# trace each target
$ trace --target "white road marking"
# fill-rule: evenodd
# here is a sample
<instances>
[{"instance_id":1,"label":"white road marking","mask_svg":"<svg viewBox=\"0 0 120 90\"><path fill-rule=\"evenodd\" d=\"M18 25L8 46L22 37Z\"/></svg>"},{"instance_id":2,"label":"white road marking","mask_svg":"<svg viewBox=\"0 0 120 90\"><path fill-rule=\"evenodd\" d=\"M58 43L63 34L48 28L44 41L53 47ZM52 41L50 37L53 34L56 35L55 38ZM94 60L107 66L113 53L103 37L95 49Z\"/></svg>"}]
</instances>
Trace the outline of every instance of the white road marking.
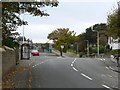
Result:
<instances>
[{"instance_id":1,"label":"white road marking","mask_svg":"<svg viewBox=\"0 0 120 90\"><path fill-rule=\"evenodd\" d=\"M76 59L76 57L73 62L72 63L72 64L75 63Z\"/></svg>"},{"instance_id":2,"label":"white road marking","mask_svg":"<svg viewBox=\"0 0 120 90\"><path fill-rule=\"evenodd\" d=\"M111 90L113 90L111 88L106 85L103 84L102 86Z\"/></svg>"},{"instance_id":3,"label":"white road marking","mask_svg":"<svg viewBox=\"0 0 120 90\"><path fill-rule=\"evenodd\" d=\"M109 69L109 67L104 67L107 69Z\"/></svg>"},{"instance_id":4,"label":"white road marking","mask_svg":"<svg viewBox=\"0 0 120 90\"><path fill-rule=\"evenodd\" d=\"M76 71L79 71L74 67L72 68Z\"/></svg>"},{"instance_id":5,"label":"white road marking","mask_svg":"<svg viewBox=\"0 0 120 90\"><path fill-rule=\"evenodd\" d=\"M73 67L73 64L70 65Z\"/></svg>"},{"instance_id":6,"label":"white road marking","mask_svg":"<svg viewBox=\"0 0 120 90\"><path fill-rule=\"evenodd\" d=\"M110 66L108 67L113 70L115 70Z\"/></svg>"},{"instance_id":7,"label":"white road marking","mask_svg":"<svg viewBox=\"0 0 120 90\"><path fill-rule=\"evenodd\" d=\"M88 76L82 73L80 74L90 80L91 80L93 79Z\"/></svg>"},{"instance_id":8,"label":"white road marking","mask_svg":"<svg viewBox=\"0 0 120 90\"><path fill-rule=\"evenodd\" d=\"M48 61L48 60L44 62L42 62L31 67L35 68L33 67L35 67Z\"/></svg>"},{"instance_id":9,"label":"white road marking","mask_svg":"<svg viewBox=\"0 0 120 90\"><path fill-rule=\"evenodd\" d=\"M105 61L104 57L103 60Z\"/></svg>"},{"instance_id":10,"label":"white road marking","mask_svg":"<svg viewBox=\"0 0 120 90\"><path fill-rule=\"evenodd\" d=\"M108 76L112 78L114 76L109 75Z\"/></svg>"}]
</instances>

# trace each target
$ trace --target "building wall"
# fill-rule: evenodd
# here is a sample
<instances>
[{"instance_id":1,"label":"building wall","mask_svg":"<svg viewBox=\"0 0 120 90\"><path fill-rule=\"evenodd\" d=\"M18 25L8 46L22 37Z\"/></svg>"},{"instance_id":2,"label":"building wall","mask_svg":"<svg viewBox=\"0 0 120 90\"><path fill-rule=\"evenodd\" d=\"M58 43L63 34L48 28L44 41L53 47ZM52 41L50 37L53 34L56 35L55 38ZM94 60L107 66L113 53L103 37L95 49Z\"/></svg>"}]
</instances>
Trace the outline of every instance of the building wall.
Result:
<instances>
[{"instance_id":1,"label":"building wall","mask_svg":"<svg viewBox=\"0 0 120 90\"><path fill-rule=\"evenodd\" d=\"M119 39L114 39L111 37L109 37L108 40L108 44L109 44L111 49L113 50L118 49L120 49L120 41L118 44Z\"/></svg>"},{"instance_id":2,"label":"building wall","mask_svg":"<svg viewBox=\"0 0 120 90\"><path fill-rule=\"evenodd\" d=\"M2 74L3 76L11 69L16 66L16 57L15 50L11 48L5 46L4 48L0 49L2 51L0 51L2 54Z\"/></svg>"}]
</instances>

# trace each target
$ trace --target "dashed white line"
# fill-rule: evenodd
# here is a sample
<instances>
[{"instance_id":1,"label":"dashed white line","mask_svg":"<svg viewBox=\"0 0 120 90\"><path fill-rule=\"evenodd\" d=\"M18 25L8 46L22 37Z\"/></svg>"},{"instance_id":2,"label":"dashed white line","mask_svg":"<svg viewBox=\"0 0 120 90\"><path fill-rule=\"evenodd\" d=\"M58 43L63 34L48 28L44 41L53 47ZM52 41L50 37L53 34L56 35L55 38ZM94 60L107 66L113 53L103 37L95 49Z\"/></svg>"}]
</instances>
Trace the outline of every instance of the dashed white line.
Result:
<instances>
[{"instance_id":1,"label":"dashed white line","mask_svg":"<svg viewBox=\"0 0 120 90\"><path fill-rule=\"evenodd\" d=\"M114 76L109 75L108 76L112 78Z\"/></svg>"},{"instance_id":2,"label":"dashed white line","mask_svg":"<svg viewBox=\"0 0 120 90\"><path fill-rule=\"evenodd\" d=\"M107 69L109 69L109 67L104 67Z\"/></svg>"},{"instance_id":3,"label":"dashed white line","mask_svg":"<svg viewBox=\"0 0 120 90\"><path fill-rule=\"evenodd\" d=\"M48 62L46 61L44 62L42 62L31 67L33 67L33 68L37 66L46 62Z\"/></svg>"},{"instance_id":4,"label":"dashed white line","mask_svg":"<svg viewBox=\"0 0 120 90\"><path fill-rule=\"evenodd\" d=\"M113 90L108 86L103 84L102 86L111 90Z\"/></svg>"},{"instance_id":5,"label":"dashed white line","mask_svg":"<svg viewBox=\"0 0 120 90\"><path fill-rule=\"evenodd\" d=\"M76 71L79 71L74 67L72 68Z\"/></svg>"},{"instance_id":6,"label":"dashed white line","mask_svg":"<svg viewBox=\"0 0 120 90\"><path fill-rule=\"evenodd\" d=\"M82 73L80 74L90 80L94 80L93 79L86 75Z\"/></svg>"},{"instance_id":7,"label":"dashed white line","mask_svg":"<svg viewBox=\"0 0 120 90\"><path fill-rule=\"evenodd\" d=\"M72 63L72 64L75 63L76 59L76 57L73 62Z\"/></svg>"},{"instance_id":8,"label":"dashed white line","mask_svg":"<svg viewBox=\"0 0 120 90\"><path fill-rule=\"evenodd\" d=\"M73 67L73 64L71 64L71 67Z\"/></svg>"},{"instance_id":9,"label":"dashed white line","mask_svg":"<svg viewBox=\"0 0 120 90\"><path fill-rule=\"evenodd\" d=\"M115 70L110 66L108 67L113 70Z\"/></svg>"},{"instance_id":10,"label":"dashed white line","mask_svg":"<svg viewBox=\"0 0 120 90\"><path fill-rule=\"evenodd\" d=\"M71 66L77 73L78 70L72 65L75 63L76 59L77 58L75 58L71 65Z\"/></svg>"},{"instance_id":11,"label":"dashed white line","mask_svg":"<svg viewBox=\"0 0 120 90\"><path fill-rule=\"evenodd\" d=\"M105 61L104 57L103 60Z\"/></svg>"}]
</instances>

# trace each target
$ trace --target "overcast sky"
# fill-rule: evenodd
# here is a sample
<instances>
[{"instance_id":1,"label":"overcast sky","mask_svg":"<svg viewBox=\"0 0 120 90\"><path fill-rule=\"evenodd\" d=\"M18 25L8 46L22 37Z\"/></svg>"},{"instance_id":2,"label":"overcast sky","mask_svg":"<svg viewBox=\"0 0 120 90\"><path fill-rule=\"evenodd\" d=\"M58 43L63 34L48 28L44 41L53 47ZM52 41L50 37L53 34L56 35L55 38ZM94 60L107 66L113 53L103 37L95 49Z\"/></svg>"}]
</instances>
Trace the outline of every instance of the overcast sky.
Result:
<instances>
[{"instance_id":1,"label":"overcast sky","mask_svg":"<svg viewBox=\"0 0 120 90\"><path fill-rule=\"evenodd\" d=\"M100 23L107 23L107 15L115 8L117 8L117 0L83 0L85 1L77 0L64 0L64 3L63 0L59 0L59 6L57 7L48 7L42 8L44 10L51 15L47 17L36 17L30 16L26 14L24 16L24 20L28 21L28 25L24 26L25 36L27 38L28 38L32 39L34 43L38 42L39 43L44 43L48 41L47 37L49 33L50 33L58 28L68 28L72 31L73 30L75 31L77 35L82 33L85 32L85 29L95 24ZM19 34L20 32L22 36L23 34L23 26L22 26L18 28ZM23 19L23 15L19 16Z\"/></svg>"}]
</instances>

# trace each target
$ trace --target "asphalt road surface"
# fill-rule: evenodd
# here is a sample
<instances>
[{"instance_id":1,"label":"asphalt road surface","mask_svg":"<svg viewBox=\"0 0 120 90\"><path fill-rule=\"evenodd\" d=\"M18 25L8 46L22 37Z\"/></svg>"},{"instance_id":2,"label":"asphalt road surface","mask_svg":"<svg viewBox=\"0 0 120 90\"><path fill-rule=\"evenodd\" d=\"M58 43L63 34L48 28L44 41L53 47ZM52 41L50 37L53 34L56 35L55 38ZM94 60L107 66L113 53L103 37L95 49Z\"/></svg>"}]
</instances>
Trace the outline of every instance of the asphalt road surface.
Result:
<instances>
[{"instance_id":1,"label":"asphalt road surface","mask_svg":"<svg viewBox=\"0 0 120 90\"><path fill-rule=\"evenodd\" d=\"M32 76L31 87L34 88L102 88L114 90L113 88L117 88L118 86L118 73L111 70L106 66L105 65L100 59L94 58L80 58L62 57L56 56L52 54L46 53L41 53L40 56L32 56L33 61L34 60L31 65L31 78Z\"/></svg>"}]
</instances>

